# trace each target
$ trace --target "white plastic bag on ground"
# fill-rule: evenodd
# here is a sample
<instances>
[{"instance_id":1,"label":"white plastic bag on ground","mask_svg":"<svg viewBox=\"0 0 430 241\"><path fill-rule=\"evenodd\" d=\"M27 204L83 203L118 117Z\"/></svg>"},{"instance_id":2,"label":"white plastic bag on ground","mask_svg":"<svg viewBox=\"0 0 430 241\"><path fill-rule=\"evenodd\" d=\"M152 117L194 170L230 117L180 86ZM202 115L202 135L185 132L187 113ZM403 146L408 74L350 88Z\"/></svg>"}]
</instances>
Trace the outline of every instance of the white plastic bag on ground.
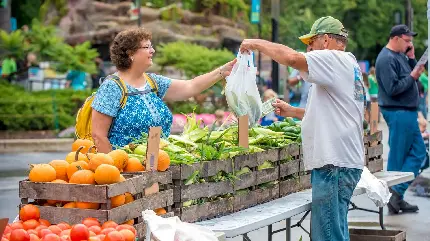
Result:
<instances>
[{"instance_id":1,"label":"white plastic bag on ground","mask_svg":"<svg viewBox=\"0 0 430 241\"><path fill-rule=\"evenodd\" d=\"M249 126L253 126L258 123L262 113L262 103L256 82L256 76L257 68L254 67L252 54L246 53L241 54L239 51L237 58L238 60L234 66L231 73L227 78L227 82L225 90L226 99L229 106L237 117L248 115L249 119Z\"/></svg>"},{"instance_id":2,"label":"white plastic bag on ground","mask_svg":"<svg viewBox=\"0 0 430 241\"><path fill-rule=\"evenodd\" d=\"M365 188L366 190L367 196L375 203L377 207L383 207L388 203L390 198L392 194L390 192L387 184L386 181L378 179L372 174L370 172L367 167L364 167L362 173L361 178L357 185L357 188Z\"/></svg>"},{"instance_id":3,"label":"white plastic bag on ground","mask_svg":"<svg viewBox=\"0 0 430 241\"><path fill-rule=\"evenodd\" d=\"M147 225L147 230L146 237L148 237L152 234L153 240L160 241L218 241L216 234L212 231L204 227L193 224L182 222L178 217L174 217L164 218L156 215L155 211L147 210L141 213ZM149 240L148 238L145 240Z\"/></svg>"}]
</instances>

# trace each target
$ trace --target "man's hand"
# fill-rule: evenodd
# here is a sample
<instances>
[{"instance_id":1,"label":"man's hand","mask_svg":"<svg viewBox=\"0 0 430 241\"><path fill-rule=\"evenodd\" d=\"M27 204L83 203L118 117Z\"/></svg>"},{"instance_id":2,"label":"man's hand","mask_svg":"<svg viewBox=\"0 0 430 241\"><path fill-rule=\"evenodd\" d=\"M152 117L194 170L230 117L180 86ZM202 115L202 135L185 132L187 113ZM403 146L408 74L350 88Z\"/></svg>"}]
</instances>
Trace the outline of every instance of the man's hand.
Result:
<instances>
[{"instance_id":1,"label":"man's hand","mask_svg":"<svg viewBox=\"0 0 430 241\"><path fill-rule=\"evenodd\" d=\"M413 70L410 75L416 80L418 80L421 75L425 70L425 69L424 65L418 65L420 66L416 66Z\"/></svg>"},{"instance_id":2,"label":"man's hand","mask_svg":"<svg viewBox=\"0 0 430 241\"><path fill-rule=\"evenodd\" d=\"M258 45L261 40L259 39L244 39L242 43L241 42L240 51L241 53L248 52L250 52L254 50L258 49Z\"/></svg>"},{"instance_id":3,"label":"man's hand","mask_svg":"<svg viewBox=\"0 0 430 241\"><path fill-rule=\"evenodd\" d=\"M281 100L278 99L272 104L275 108L275 113L280 116L287 117L294 117L296 113L295 108L287 103Z\"/></svg>"},{"instance_id":4,"label":"man's hand","mask_svg":"<svg viewBox=\"0 0 430 241\"><path fill-rule=\"evenodd\" d=\"M415 51L414 46L411 42L411 47L410 49L406 54L409 59L415 59Z\"/></svg>"}]
</instances>

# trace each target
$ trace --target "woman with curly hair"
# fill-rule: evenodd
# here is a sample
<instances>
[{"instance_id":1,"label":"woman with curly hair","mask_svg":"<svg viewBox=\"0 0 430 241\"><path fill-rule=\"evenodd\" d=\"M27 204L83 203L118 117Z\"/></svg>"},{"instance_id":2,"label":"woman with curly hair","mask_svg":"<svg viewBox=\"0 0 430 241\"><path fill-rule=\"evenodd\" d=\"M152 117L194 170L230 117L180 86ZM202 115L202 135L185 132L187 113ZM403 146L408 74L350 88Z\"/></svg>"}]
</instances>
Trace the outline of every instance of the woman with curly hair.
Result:
<instances>
[{"instance_id":1,"label":"woman with curly hair","mask_svg":"<svg viewBox=\"0 0 430 241\"><path fill-rule=\"evenodd\" d=\"M92 104L92 136L99 152L107 153L112 150L112 146L125 146L135 138L139 138L143 132L148 133L150 127L161 126L164 136L169 136L173 117L164 101L182 101L196 95L209 88L217 82L229 75L236 60L231 61L212 71L189 80L178 80L155 74L145 74L146 70L152 65L152 58L155 51L151 43L151 33L143 28L134 28L120 32L115 38L110 48L111 59L117 70L113 78L118 78L125 83L128 93L125 105L121 102L123 94L120 84L112 78L107 78L99 88Z\"/></svg>"}]
</instances>

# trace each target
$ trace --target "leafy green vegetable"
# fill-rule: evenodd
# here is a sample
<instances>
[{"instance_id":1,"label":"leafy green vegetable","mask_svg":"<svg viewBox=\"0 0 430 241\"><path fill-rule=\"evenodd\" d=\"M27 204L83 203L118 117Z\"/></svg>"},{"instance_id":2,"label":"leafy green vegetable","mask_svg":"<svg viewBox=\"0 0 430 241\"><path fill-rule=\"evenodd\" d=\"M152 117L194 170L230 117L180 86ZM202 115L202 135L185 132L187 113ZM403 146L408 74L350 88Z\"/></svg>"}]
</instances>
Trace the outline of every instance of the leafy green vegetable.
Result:
<instances>
[{"instance_id":1,"label":"leafy green vegetable","mask_svg":"<svg viewBox=\"0 0 430 241\"><path fill-rule=\"evenodd\" d=\"M258 166L257 170L260 171L266 169L274 168L274 167L273 163L269 161L265 161L264 163Z\"/></svg>"}]
</instances>

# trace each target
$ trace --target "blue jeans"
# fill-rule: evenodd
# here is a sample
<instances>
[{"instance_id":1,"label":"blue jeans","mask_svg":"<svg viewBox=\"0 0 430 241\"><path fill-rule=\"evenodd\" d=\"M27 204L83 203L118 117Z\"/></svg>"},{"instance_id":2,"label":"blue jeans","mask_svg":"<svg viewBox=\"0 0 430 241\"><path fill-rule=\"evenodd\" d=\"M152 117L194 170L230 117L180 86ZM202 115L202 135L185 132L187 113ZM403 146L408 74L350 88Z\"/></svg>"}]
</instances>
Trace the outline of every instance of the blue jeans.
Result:
<instances>
[{"instance_id":1,"label":"blue jeans","mask_svg":"<svg viewBox=\"0 0 430 241\"><path fill-rule=\"evenodd\" d=\"M426 157L426 148L418 126L417 117L418 119L417 111L399 110L393 110L381 109L382 114L388 125L389 129L389 140L388 142L390 149L388 157L388 161L387 170L390 171L413 172L417 177L421 166ZM392 187L393 190L399 194L402 199L405 192L412 181L404 183Z\"/></svg>"},{"instance_id":2,"label":"blue jeans","mask_svg":"<svg viewBox=\"0 0 430 241\"><path fill-rule=\"evenodd\" d=\"M358 169L340 167L336 167L332 165L328 165L321 168L312 170L312 174L311 178L312 184L312 198L311 221L311 233L312 241L350 241L349 234L347 216L351 197L355 188L361 177L362 170Z\"/></svg>"}]
</instances>

